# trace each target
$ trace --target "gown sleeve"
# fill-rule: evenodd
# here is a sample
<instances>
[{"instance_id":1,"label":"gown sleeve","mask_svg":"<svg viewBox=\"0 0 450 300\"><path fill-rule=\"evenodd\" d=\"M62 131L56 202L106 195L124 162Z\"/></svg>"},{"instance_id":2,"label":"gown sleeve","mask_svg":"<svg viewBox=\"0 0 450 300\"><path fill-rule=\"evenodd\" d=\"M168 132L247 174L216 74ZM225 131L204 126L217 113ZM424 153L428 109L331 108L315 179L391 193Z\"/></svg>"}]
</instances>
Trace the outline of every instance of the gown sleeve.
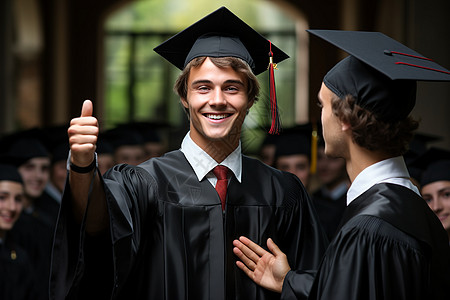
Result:
<instances>
[{"instance_id":1,"label":"gown sleeve","mask_svg":"<svg viewBox=\"0 0 450 300\"><path fill-rule=\"evenodd\" d=\"M310 290L313 283L316 272L315 270L308 271L298 270L294 271L290 270L287 274L284 281L282 289L281 300L286 300L307 299L309 295Z\"/></svg>"},{"instance_id":2,"label":"gown sleeve","mask_svg":"<svg viewBox=\"0 0 450 300\"><path fill-rule=\"evenodd\" d=\"M127 276L136 255L140 239L140 227L146 219L146 213L151 202L149 199L154 199L155 182L149 174L141 168L124 165L117 165L107 172L101 179L105 192L110 222L109 230L95 237L87 235L84 230L86 221L84 216L81 224L77 224L74 220L70 209L71 195L71 188L68 180L63 194L60 212L55 233L52 258L52 266L50 282L50 299L71 299L87 297L92 297L94 293L100 296L111 295L118 281ZM127 249L126 259L124 255L123 249ZM138 200L146 198L148 202ZM95 198L88 201L95 201Z\"/></svg>"}]
</instances>

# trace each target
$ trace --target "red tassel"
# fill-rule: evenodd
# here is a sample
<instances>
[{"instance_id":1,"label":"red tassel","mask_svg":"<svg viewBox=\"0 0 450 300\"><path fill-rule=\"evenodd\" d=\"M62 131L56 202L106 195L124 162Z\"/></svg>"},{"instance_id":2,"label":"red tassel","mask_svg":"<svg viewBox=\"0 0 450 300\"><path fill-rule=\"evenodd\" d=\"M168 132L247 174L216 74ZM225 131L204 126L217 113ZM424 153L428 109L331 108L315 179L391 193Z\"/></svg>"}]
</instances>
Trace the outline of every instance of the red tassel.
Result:
<instances>
[{"instance_id":1,"label":"red tassel","mask_svg":"<svg viewBox=\"0 0 450 300\"><path fill-rule=\"evenodd\" d=\"M277 104L276 89L275 85L274 70L278 67L273 62L273 54L271 50L271 42L269 41L270 46L269 59L269 76L270 98L271 114L272 120L271 127L269 131L269 134L279 134L281 130L281 124L279 116Z\"/></svg>"}]
</instances>

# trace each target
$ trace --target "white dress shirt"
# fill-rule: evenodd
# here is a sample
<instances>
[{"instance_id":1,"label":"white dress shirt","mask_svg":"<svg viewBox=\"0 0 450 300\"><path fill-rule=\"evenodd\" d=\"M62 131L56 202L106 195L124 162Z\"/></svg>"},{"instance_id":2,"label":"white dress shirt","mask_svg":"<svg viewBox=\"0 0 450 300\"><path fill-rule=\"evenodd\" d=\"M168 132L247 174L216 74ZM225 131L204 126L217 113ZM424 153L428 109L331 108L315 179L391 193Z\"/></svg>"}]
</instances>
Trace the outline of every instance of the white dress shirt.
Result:
<instances>
[{"instance_id":1,"label":"white dress shirt","mask_svg":"<svg viewBox=\"0 0 450 300\"><path fill-rule=\"evenodd\" d=\"M407 169L406 165L402 156L391 158L381 161L370 166L363 170L355 179L351 185L347 193L347 206L355 199L376 184L381 183L392 183L406 187L412 190L420 196L420 193L417 187L411 182L409 173Z\"/></svg>"},{"instance_id":2,"label":"white dress shirt","mask_svg":"<svg viewBox=\"0 0 450 300\"><path fill-rule=\"evenodd\" d=\"M217 179L212 172L213 168L219 165L216 161L203 150L192 140L190 136L190 132L188 132L184 138L181 145L181 150L192 167L199 181L206 177L213 186L215 187ZM238 181L241 182L242 165L241 148L241 142L239 141L238 147L227 157L224 160L219 164L228 167L231 170Z\"/></svg>"}]
</instances>

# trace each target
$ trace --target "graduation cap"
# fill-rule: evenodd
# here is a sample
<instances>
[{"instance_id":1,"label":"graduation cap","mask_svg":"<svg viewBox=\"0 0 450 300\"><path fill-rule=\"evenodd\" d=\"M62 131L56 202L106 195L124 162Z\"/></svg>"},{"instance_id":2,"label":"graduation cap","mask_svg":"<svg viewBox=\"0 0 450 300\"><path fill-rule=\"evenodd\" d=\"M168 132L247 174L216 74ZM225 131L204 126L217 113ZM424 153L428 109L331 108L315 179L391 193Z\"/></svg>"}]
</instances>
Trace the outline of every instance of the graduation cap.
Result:
<instances>
[{"instance_id":1,"label":"graduation cap","mask_svg":"<svg viewBox=\"0 0 450 300\"><path fill-rule=\"evenodd\" d=\"M30 159L38 157L51 157L47 146L48 142L47 137L42 129L38 128L33 128L28 130L19 131L3 137L0 143L1 147L0 148L4 151L1 156L0 161L3 162L7 162L18 167Z\"/></svg>"},{"instance_id":2,"label":"graduation cap","mask_svg":"<svg viewBox=\"0 0 450 300\"><path fill-rule=\"evenodd\" d=\"M0 164L0 181L12 181L17 182L23 184L23 181L21 176L16 167L12 165L8 164L2 164L4 163Z\"/></svg>"},{"instance_id":3,"label":"graduation cap","mask_svg":"<svg viewBox=\"0 0 450 300\"><path fill-rule=\"evenodd\" d=\"M152 142L162 142L162 138L158 132L164 129L170 129L171 126L169 124L160 122L152 122L138 121L136 122L131 122L124 124L119 125L119 127L126 128L129 130L134 131L140 134L143 140L143 143Z\"/></svg>"},{"instance_id":4,"label":"graduation cap","mask_svg":"<svg viewBox=\"0 0 450 300\"><path fill-rule=\"evenodd\" d=\"M423 186L438 181L450 181L450 151L441 148L431 147L422 155L414 161L411 165L422 170L420 181L420 185Z\"/></svg>"},{"instance_id":5,"label":"graduation cap","mask_svg":"<svg viewBox=\"0 0 450 300\"><path fill-rule=\"evenodd\" d=\"M290 133L286 134L284 130L277 140L276 144L276 148L275 157L277 158L281 156L286 156L300 154L308 156L309 160L311 153L311 143L310 136L299 132L294 133Z\"/></svg>"},{"instance_id":6,"label":"graduation cap","mask_svg":"<svg viewBox=\"0 0 450 300\"><path fill-rule=\"evenodd\" d=\"M320 126L314 122L309 122L309 123L297 125L284 130L277 140L275 157L287 155L302 154L307 155L310 161L310 173L315 175L317 166L317 149L320 132Z\"/></svg>"},{"instance_id":7,"label":"graduation cap","mask_svg":"<svg viewBox=\"0 0 450 300\"><path fill-rule=\"evenodd\" d=\"M425 154L429 148L429 143L437 142L442 139L442 137L424 133L416 132L413 137L409 144L408 150L403 156L409 172L410 176L418 181L420 180L421 175L423 171L420 167L414 164L417 160L417 159Z\"/></svg>"},{"instance_id":8,"label":"graduation cap","mask_svg":"<svg viewBox=\"0 0 450 300\"><path fill-rule=\"evenodd\" d=\"M127 125L123 124L125 125L120 125L114 128L109 130L102 133L102 138L111 144L115 150L122 146L134 146L139 145L140 147L143 143L143 139L141 135L137 132L131 129Z\"/></svg>"},{"instance_id":9,"label":"graduation cap","mask_svg":"<svg viewBox=\"0 0 450 300\"><path fill-rule=\"evenodd\" d=\"M254 74L257 75L269 69L272 121L271 133L278 133L280 124L278 118L273 70L276 66L275 64L287 59L289 56L252 28L225 7L221 7L172 37L153 50L181 70L193 59L199 57L235 57L240 58L246 62L251 68Z\"/></svg>"},{"instance_id":10,"label":"graduation cap","mask_svg":"<svg viewBox=\"0 0 450 300\"><path fill-rule=\"evenodd\" d=\"M67 159L70 147L68 140L67 128L69 124L63 124L47 127L42 128L44 139L45 145L49 151L51 155L52 164L56 162L65 160Z\"/></svg>"},{"instance_id":11,"label":"graduation cap","mask_svg":"<svg viewBox=\"0 0 450 300\"><path fill-rule=\"evenodd\" d=\"M331 69L325 76L323 82L331 91L341 98L349 94L356 98L356 103L374 113L379 119L387 121L397 121L406 118L414 107L416 98L416 81L450 81L450 72L430 59L425 57L393 39L379 32L324 30L306 30L310 33L334 45L350 54L350 56L344 59Z\"/></svg>"},{"instance_id":12,"label":"graduation cap","mask_svg":"<svg viewBox=\"0 0 450 300\"><path fill-rule=\"evenodd\" d=\"M96 145L96 150L97 154L114 154L114 148L112 144L108 139L108 135L103 132L101 132L98 137Z\"/></svg>"}]
</instances>

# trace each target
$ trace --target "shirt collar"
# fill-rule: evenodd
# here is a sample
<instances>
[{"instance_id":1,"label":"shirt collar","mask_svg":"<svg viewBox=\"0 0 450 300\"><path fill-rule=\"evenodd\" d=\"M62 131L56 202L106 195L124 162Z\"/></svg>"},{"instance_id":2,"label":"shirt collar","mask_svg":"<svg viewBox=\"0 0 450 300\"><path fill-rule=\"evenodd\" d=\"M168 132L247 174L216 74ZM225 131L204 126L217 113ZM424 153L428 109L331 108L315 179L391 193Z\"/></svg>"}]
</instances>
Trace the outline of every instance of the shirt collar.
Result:
<instances>
[{"instance_id":1,"label":"shirt collar","mask_svg":"<svg viewBox=\"0 0 450 300\"><path fill-rule=\"evenodd\" d=\"M414 188L410 180L409 181L410 176L403 158L401 155L378 162L364 169L355 179L351 185L347 193L347 205L359 196L377 183L386 182L390 182L399 184L409 188L417 192Z\"/></svg>"},{"instance_id":2,"label":"shirt collar","mask_svg":"<svg viewBox=\"0 0 450 300\"><path fill-rule=\"evenodd\" d=\"M181 145L181 150L185 156L189 163L193 169L199 181L203 180L206 175L215 167L219 164L192 140L190 136L190 132L188 132L184 138ZM227 167L231 170L238 181L241 182L242 166L241 147L241 143L239 140L239 144L233 152L220 163L220 165L223 165Z\"/></svg>"}]
</instances>

